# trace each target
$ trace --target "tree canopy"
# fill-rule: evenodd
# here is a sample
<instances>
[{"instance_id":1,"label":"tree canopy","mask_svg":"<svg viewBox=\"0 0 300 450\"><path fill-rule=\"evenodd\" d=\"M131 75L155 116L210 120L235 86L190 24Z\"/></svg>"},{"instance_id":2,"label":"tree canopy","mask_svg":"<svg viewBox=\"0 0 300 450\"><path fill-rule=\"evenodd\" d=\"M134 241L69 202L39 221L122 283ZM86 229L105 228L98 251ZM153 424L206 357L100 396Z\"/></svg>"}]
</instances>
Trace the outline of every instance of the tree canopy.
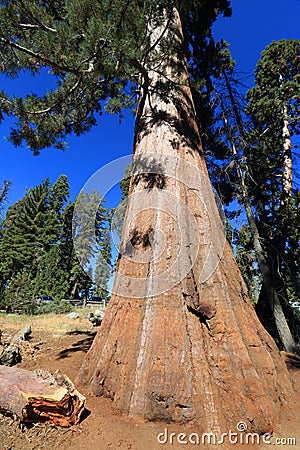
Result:
<instances>
[{"instance_id":1,"label":"tree canopy","mask_svg":"<svg viewBox=\"0 0 300 450\"><path fill-rule=\"evenodd\" d=\"M25 144L36 154L44 147L54 146L64 149L66 136L71 133L80 134L90 130L104 109L110 112L121 114L122 109L135 104L140 75L146 73L153 66L159 71L159 61L161 57L152 47L148 23L153 20L162 20L164 11L171 11L175 5L180 12L185 40L184 51L189 62L189 66L194 78L203 77L204 70L214 51L214 42L211 35L211 26L219 14L230 15L230 0L215 0L209 3L195 0L175 1L152 1L120 0L113 2L107 1L75 0L50 2L22 0L0 2L0 42L1 72L12 78L18 78L25 70L36 76L46 67L49 77L55 77L56 88L48 91L43 97L30 92L25 98L10 96L3 90L0 94L0 120L7 115L15 116L18 122L11 132L10 139L16 146ZM164 49L166 54L172 52L174 43L168 42Z\"/></svg>"}]
</instances>

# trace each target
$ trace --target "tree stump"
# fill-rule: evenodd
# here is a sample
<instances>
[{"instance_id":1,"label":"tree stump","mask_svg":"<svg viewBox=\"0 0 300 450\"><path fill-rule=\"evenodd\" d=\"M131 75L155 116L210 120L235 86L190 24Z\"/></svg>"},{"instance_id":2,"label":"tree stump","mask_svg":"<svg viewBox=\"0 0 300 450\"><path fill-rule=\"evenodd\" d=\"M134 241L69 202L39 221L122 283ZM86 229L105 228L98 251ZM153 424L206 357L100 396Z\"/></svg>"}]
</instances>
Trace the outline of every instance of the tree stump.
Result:
<instances>
[{"instance_id":1,"label":"tree stump","mask_svg":"<svg viewBox=\"0 0 300 450\"><path fill-rule=\"evenodd\" d=\"M37 370L33 372L23 369L0 366L0 410L4 413L14 416L24 423L49 422L64 427L68 427L78 423L85 404L85 397L77 391L69 378L65 375L58 373L53 374L43 370Z\"/></svg>"}]
</instances>

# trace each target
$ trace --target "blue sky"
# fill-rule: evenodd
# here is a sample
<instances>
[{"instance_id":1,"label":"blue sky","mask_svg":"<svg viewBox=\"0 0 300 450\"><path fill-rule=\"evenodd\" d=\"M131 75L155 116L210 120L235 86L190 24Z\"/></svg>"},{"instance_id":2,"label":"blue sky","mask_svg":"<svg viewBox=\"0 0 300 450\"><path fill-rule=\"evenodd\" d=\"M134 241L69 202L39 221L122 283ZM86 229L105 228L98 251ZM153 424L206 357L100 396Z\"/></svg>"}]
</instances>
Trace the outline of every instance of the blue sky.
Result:
<instances>
[{"instance_id":1,"label":"blue sky","mask_svg":"<svg viewBox=\"0 0 300 450\"><path fill-rule=\"evenodd\" d=\"M8 134L9 122L0 125L0 184L4 179L13 181L7 204L12 204L24 195L26 188L33 188L49 175L51 183L55 181L60 174L67 174L71 188L71 194L72 200L88 180L99 168L117 158L130 154L132 150L134 117L128 112L120 125L117 117L103 115L98 125L90 133L79 137L68 137L69 150L62 152L51 148L42 151L38 157L33 156L29 150L21 148L17 149L7 142L5 138ZM214 28L214 35L216 39L225 38L231 45L231 51L240 71L252 74L261 52L272 40L295 38L299 40L300 6L300 0L254 0L250 2L241 0L232 0L233 17L224 19L220 17ZM2 80L2 89L18 94L27 91L40 93L48 87L36 77L24 83L24 80ZM250 87L253 79L249 78L248 82Z\"/></svg>"}]
</instances>

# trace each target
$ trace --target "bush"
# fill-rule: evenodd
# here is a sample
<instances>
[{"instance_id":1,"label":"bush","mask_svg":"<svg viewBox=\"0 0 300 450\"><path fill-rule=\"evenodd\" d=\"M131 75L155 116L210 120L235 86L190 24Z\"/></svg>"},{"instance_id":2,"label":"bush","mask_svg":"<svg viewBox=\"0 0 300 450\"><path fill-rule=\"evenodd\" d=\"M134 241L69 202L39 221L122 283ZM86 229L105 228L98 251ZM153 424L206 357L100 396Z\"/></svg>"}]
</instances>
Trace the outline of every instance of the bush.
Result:
<instances>
[{"instance_id":1,"label":"bush","mask_svg":"<svg viewBox=\"0 0 300 450\"><path fill-rule=\"evenodd\" d=\"M70 312L74 309L72 305L66 302L50 302L48 303L43 303L35 305L31 305L30 310L27 312L32 315L40 315L52 313L57 314L66 313Z\"/></svg>"}]
</instances>

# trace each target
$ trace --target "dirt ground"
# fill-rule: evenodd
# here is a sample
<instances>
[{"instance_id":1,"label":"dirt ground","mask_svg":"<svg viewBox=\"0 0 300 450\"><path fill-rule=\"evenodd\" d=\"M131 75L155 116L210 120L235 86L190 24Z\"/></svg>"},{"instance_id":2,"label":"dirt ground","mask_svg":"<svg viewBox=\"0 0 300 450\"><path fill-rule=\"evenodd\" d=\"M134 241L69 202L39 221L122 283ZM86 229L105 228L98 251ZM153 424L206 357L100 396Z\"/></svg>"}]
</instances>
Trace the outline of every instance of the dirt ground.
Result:
<instances>
[{"instance_id":1,"label":"dirt ground","mask_svg":"<svg viewBox=\"0 0 300 450\"><path fill-rule=\"evenodd\" d=\"M110 400L91 396L82 389L79 390L87 397L86 408L81 423L70 429L64 429L49 425L37 425L28 428L20 425L11 418L0 414L0 450L38 450L42 449L79 450L146 450L171 449L178 450L183 448L190 449L200 448L207 450L216 448L229 449L260 449L265 450L271 447L263 442L259 446L251 444L209 445L198 444L196 438L197 428L194 426L134 421L125 417L113 408ZM29 322L32 328L32 337L30 341L22 350L23 361L17 366L32 370L39 368L44 368L52 371L58 369L67 375L71 380L75 380L84 356L92 342L97 329L92 327L86 317L86 311L81 311L79 319L69 319L64 315L36 317L30 319L19 316L0 316L0 330L2 330L2 342L18 331ZM295 449L300 450L300 401L296 405L291 405L287 411L283 411L270 442L276 448ZM300 369L290 368L290 372L300 399ZM177 440L180 433L185 433L187 437L179 437L184 443L179 444ZM158 436L161 432L160 443L158 441ZM172 439L171 433L176 433ZM296 441L289 441L290 437Z\"/></svg>"}]
</instances>

